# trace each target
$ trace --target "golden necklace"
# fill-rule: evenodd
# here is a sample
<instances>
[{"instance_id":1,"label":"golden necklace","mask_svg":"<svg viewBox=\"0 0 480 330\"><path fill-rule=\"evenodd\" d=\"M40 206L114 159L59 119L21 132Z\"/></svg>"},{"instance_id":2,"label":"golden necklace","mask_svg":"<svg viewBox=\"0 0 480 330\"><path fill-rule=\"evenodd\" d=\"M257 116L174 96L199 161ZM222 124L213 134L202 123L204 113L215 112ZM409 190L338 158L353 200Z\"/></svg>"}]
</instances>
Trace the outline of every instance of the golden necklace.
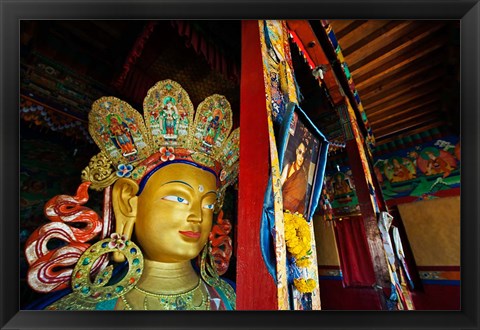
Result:
<instances>
[{"instance_id":1,"label":"golden necklace","mask_svg":"<svg viewBox=\"0 0 480 330\"><path fill-rule=\"evenodd\" d=\"M202 282L199 278L198 284L192 289L184 293L172 294L161 294L149 292L139 288L135 285L134 289L138 291L144 295L144 310L149 310L148 301L148 297L155 297L160 303L163 310L210 310L210 298L207 289L205 294L201 287ZM122 294L121 298L127 310L133 310L124 296ZM200 296L202 298L195 301L201 300L198 304L194 304L194 297Z\"/></svg>"}]
</instances>

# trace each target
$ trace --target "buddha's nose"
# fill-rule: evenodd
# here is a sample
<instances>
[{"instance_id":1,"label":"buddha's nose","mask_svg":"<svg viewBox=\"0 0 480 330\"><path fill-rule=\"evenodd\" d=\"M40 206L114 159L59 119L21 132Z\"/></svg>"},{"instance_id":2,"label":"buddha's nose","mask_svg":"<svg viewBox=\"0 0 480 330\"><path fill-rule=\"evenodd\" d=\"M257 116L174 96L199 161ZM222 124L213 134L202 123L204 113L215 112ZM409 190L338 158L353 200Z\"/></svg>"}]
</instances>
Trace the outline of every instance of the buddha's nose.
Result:
<instances>
[{"instance_id":1,"label":"buddha's nose","mask_svg":"<svg viewBox=\"0 0 480 330\"><path fill-rule=\"evenodd\" d=\"M201 209L200 205L196 205L194 203L190 209L190 213L186 220L189 222L196 222L201 223L202 221L202 216Z\"/></svg>"}]
</instances>

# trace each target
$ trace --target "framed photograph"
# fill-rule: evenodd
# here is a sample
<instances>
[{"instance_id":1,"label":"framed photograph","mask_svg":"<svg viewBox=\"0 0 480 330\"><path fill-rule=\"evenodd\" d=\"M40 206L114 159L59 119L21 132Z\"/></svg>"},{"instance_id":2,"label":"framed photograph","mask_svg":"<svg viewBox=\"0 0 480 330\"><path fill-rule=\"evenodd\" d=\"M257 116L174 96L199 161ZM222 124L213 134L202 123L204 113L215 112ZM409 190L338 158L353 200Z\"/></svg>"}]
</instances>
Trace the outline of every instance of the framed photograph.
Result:
<instances>
[{"instance_id":1,"label":"framed photograph","mask_svg":"<svg viewBox=\"0 0 480 330\"><path fill-rule=\"evenodd\" d=\"M291 115L286 117L286 122L282 125L284 129L280 134L280 139L283 146L280 152L281 168L281 175L282 193L284 210L287 210L293 213L297 212L304 215L309 221L312 217L318 202L318 194L315 193L321 188L323 180L324 173L328 148L328 143L323 135L312 123L304 112L299 108L291 104L292 110Z\"/></svg>"}]
</instances>

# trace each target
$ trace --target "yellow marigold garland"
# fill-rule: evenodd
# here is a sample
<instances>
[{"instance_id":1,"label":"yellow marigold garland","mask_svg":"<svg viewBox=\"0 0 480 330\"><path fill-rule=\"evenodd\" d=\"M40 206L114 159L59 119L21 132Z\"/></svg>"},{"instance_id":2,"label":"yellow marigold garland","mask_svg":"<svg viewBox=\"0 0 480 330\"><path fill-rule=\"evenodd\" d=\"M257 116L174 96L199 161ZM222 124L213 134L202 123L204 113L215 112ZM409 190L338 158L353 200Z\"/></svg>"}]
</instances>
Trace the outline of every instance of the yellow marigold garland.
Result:
<instances>
[{"instance_id":1,"label":"yellow marigold garland","mask_svg":"<svg viewBox=\"0 0 480 330\"><path fill-rule=\"evenodd\" d=\"M299 267L305 268L309 266L311 263L311 262L310 258L306 257L296 260L296 265Z\"/></svg>"},{"instance_id":2,"label":"yellow marigold garland","mask_svg":"<svg viewBox=\"0 0 480 330\"><path fill-rule=\"evenodd\" d=\"M292 214L290 211L284 212L285 230L285 238L288 252L295 258L295 262L298 267L307 267L310 265L311 261L309 257L309 253L311 249L311 234L309 226L303 215L296 213ZM316 281L313 279L296 278L298 279L294 279L294 284L298 291L302 293L311 293L316 287Z\"/></svg>"},{"instance_id":3,"label":"yellow marigold garland","mask_svg":"<svg viewBox=\"0 0 480 330\"><path fill-rule=\"evenodd\" d=\"M294 279L294 284L298 291L302 293L309 293L313 292L316 287L316 283L314 279L309 279L305 280L304 278L300 278L298 279Z\"/></svg>"},{"instance_id":4,"label":"yellow marigold garland","mask_svg":"<svg viewBox=\"0 0 480 330\"><path fill-rule=\"evenodd\" d=\"M284 214L285 228L285 238L288 252L294 257L297 261L307 256L307 254L311 248L311 235L309 226L307 222L302 215L297 213L293 214L287 210Z\"/></svg>"}]
</instances>

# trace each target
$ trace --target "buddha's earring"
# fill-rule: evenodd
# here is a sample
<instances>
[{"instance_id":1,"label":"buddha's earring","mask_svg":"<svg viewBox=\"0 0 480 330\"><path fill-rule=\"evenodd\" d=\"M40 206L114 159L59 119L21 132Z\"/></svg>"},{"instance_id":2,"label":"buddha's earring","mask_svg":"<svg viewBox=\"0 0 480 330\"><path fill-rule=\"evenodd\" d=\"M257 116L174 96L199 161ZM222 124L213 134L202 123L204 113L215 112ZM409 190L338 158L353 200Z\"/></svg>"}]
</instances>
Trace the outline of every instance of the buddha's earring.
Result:
<instances>
[{"instance_id":1,"label":"buddha's earring","mask_svg":"<svg viewBox=\"0 0 480 330\"><path fill-rule=\"evenodd\" d=\"M78 261L72 273L72 288L77 297L92 303L97 303L102 301L109 300L122 296L132 289L141 277L143 270L143 256L139 247L134 243L123 236L116 233L112 233L109 239L105 239L94 244L84 252ZM100 271L96 276L93 282L90 279L90 272L93 265L98 258L102 255L111 252L120 252L126 257L128 264L128 270L125 276L113 285L107 285L112 276L113 266L111 265Z\"/></svg>"},{"instance_id":2,"label":"buddha's earring","mask_svg":"<svg viewBox=\"0 0 480 330\"><path fill-rule=\"evenodd\" d=\"M213 262L214 262L210 252L210 240L208 240L202 251L200 263L200 268L201 276L204 281L211 286L215 285L219 279L219 277L215 269Z\"/></svg>"}]
</instances>

